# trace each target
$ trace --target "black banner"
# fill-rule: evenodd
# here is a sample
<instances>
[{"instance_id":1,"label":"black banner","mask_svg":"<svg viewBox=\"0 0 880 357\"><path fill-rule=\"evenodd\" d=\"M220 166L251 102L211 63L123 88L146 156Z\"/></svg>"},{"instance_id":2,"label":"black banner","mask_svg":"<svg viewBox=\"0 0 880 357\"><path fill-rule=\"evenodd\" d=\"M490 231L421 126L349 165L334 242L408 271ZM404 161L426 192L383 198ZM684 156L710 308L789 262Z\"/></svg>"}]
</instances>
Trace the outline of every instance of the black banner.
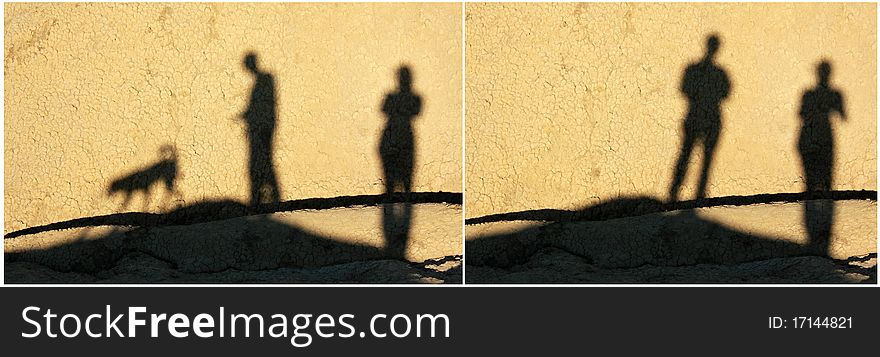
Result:
<instances>
[{"instance_id":1,"label":"black banner","mask_svg":"<svg viewBox=\"0 0 880 357\"><path fill-rule=\"evenodd\" d=\"M359 287L105 287L83 288L32 287L3 287L3 350L36 355L82 351L90 354L171 352L175 355L217 353L225 355L270 351L283 354L446 355L470 355L474 353L564 355L574 354L690 351L694 353L817 353L825 351L854 354L873 349L880 324L880 288L763 287L747 288L702 287ZM129 322L137 322L130 337Z\"/></svg>"}]
</instances>

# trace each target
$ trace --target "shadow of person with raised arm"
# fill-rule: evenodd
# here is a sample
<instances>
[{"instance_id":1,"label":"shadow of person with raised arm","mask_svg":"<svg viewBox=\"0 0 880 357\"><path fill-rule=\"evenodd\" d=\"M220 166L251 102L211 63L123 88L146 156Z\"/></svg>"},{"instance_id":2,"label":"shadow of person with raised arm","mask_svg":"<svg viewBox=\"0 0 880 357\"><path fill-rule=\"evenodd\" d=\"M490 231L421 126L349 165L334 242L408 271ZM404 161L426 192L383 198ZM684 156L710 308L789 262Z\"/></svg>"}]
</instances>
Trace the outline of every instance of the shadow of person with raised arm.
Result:
<instances>
[{"instance_id":1,"label":"shadow of person with raised arm","mask_svg":"<svg viewBox=\"0 0 880 357\"><path fill-rule=\"evenodd\" d=\"M835 149L831 115L837 112L842 120L846 119L843 95L829 84L832 67L828 61L823 60L817 67L817 75L818 81L815 87L804 92L799 113L802 123L797 146L803 166L807 194L831 191ZM834 201L829 199L811 199L805 201L804 223L810 238L810 246L818 254L827 255L830 235L833 223Z\"/></svg>"},{"instance_id":2,"label":"shadow of person with raised arm","mask_svg":"<svg viewBox=\"0 0 880 357\"><path fill-rule=\"evenodd\" d=\"M248 53L244 59L244 67L254 75L255 80L247 109L240 115L246 125L247 138L249 145L249 159L248 164L250 184L250 205L254 207L268 203L280 203L280 194L273 160L274 144L274 136L277 119L276 108L276 89L273 75L263 71L258 67L256 54Z\"/></svg>"},{"instance_id":3,"label":"shadow of person with raised arm","mask_svg":"<svg viewBox=\"0 0 880 357\"><path fill-rule=\"evenodd\" d=\"M706 188L716 146L722 126L721 113L721 103L729 94L731 85L725 70L715 63L715 56L720 46L720 40L717 35L713 34L706 39L706 53L701 61L689 65L685 71L680 91L689 99L688 112L684 121L683 129L685 137L675 167L675 171L669 194L669 201L677 201L680 188L687 172L690 156L696 144L701 143L703 150L702 169L696 195L697 199L706 198Z\"/></svg>"},{"instance_id":4,"label":"shadow of person with raised arm","mask_svg":"<svg viewBox=\"0 0 880 357\"><path fill-rule=\"evenodd\" d=\"M404 194L404 203L386 203L383 207L383 227L386 243L385 248L387 253L392 257L404 259L406 251L411 217L412 206L409 196L411 191L415 152L415 144L412 121L420 113L422 102L420 96L412 91L412 76L410 68L404 65L398 69L398 87L396 92L389 93L384 99L382 106L382 112L388 118L380 141L379 152L382 160L386 195L390 198L400 191Z\"/></svg>"}]
</instances>

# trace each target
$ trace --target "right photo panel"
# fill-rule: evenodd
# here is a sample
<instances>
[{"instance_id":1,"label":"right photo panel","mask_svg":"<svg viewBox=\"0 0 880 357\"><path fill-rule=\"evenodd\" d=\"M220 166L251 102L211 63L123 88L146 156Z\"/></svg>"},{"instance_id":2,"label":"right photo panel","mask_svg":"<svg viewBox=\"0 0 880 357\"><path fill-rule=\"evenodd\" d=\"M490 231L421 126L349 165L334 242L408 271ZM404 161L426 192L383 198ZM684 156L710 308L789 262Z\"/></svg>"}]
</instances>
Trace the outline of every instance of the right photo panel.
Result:
<instances>
[{"instance_id":1,"label":"right photo panel","mask_svg":"<svg viewBox=\"0 0 880 357\"><path fill-rule=\"evenodd\" d=\"M842 3L761 4L467 3L466 8L465 255L467 283L871 283L877 282L877 67L876 4Z\"/></svg>"}]
</instances>

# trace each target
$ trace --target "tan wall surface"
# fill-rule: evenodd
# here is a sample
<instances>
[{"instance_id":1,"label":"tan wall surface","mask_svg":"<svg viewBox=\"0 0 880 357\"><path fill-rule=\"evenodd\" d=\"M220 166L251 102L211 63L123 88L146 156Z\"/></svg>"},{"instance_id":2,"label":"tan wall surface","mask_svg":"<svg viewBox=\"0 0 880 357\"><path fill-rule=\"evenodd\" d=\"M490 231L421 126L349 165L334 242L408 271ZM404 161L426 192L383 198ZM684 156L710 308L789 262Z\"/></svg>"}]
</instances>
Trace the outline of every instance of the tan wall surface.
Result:
<instances>
[{"instance_id":1,"label":"tan wall surface","mask_svg":"<svg viewBox=\"0 0 880 357\"><path fill-rule=\"evenodd\" d=\"M731 93L722 106L722 128L709 181L708 196L804 191L804 179L797 144L801 120L798 114L803 93L816 84L816 65L824 58L832 63L831 84L844 95L847 121L832 117L837 145L834 189L876 189L876 4L472 4L466 5L466 217L539 208L572 209L622 196L651 195L666 200L682 139L682 125L688 103L679 89L685 67L704 56L706 37L715 32L722 42L716 60L731 79ZM693 198L701 161L696 147L680 198Z\"/></svg>"},{"instance_id":2,"label":"tan wall surface","mask_svg":"<svg viewBox=\"0 0 880 357\"><path fill-rule=\"evenodd\" d=\"M303 198L382 193L384 189L378 147L386 119L381 111L383 98L397 87L397 67L407 63L412 70L414 91L422 96L421 114L415 119L416 157L413 191L461 192L461 4L5 4L5 123L5 232L63 220L120 211L121 197L108 197L107 188L114 179L157 161L159 148L167 143L177 147L179 174L177 185L181 195L172 198L170 205L185 205L208 199L248 200L248 145L240 115L247 107L254 78L242 65L249 50L257 54L259 65L275 78L278 118L274 159L283 200ZM162 189L155 189L148 209L153 212L162 208ZM130 209L141 210L142 198L136 195Z\"/></svg>"}]
</instances>

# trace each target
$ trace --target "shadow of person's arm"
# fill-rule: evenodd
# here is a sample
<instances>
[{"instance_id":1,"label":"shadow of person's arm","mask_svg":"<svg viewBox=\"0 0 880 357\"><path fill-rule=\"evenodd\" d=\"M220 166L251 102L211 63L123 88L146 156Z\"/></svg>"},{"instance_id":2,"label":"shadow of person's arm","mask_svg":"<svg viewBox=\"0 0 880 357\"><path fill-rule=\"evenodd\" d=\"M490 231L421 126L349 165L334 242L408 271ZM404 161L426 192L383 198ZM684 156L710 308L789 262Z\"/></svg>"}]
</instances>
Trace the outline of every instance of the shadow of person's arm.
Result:
<instances>
[{"instance_id":1,"label":"shadow of person's arm","mask_svg":"<svg viewBox=\"0 0 880 357\"><path fill-rule=\"evenodd\" d=\"M422 106L422 100L420 96L416 96L414 102L414 107L412 113L411 113L413 117L419 116L421 112Z\"/></svg>"},{"instance_id":2,"label":"shadow of person's arm","mask_svg":"<svg viewBox=\"0 0 880 357\"><path fill-rule=\"evenodd\" d=\"M384 98L382 102L381 108L381 112L387 116L391 116L392 106L392 96L391 94L387 94Z\"/></svg>"},{"instance_id":3,"label":"shadow of person's arm","mask_svg":"<svg viewBox=\"0 0 880 357\"><path fill-rule=\"evenodd\" d=\"M846 112L844 99L842 95L838 92L835 97L835 103L836 109L840 115L842 121L846 121L847 120L847 116Z\"/></svg>"},{"instance_id":4,"label":"shadow of person's arm","mask_svg":"<svg viewBox=\"0 0 880 357\"><path fill-rule=\"evenodd\" d=\"M804 91L801 98L801 105L798 114L801 119L805 121L809 112L810 95L810 91Z\"/></svg>"},{"instance_id":5,"label":"shadow of person's arm","mask_svg":"<svg viewBox=\"0 0 880 357\"><path fill-rule=\"evenodd\" d=\"M682 78L681 84L679 88L680 92L684 94L688 98L692 98L693 94L696 90L696 86L694 82L692 73L694 69L690 66L685 69L684 75L683 73Z\"/></svg>"},{"instance_id":6,"label":"shadow of person's arm","mask_svg":"<svg viewBox=\"0 0 880 357\"><path fill-rule=\"evenodd\" d=\"M245 109L245 110L240 112L232 117L233 122L246 123L248 122L248 118L254 113L253 106L249 104Z\"/></svg>"},{"instance_id":7,"label":"shadow of person's arm","mask_svg":"<svg viewBox=\"0 0 880 357\"><path fill-rule=\"evenodd\" d=\"M729 77L727 73L724 69L721 69L722 78L721 89L720 87L721 93L721 98L722 100L726 99L730 96L731 88L731 82Z\"/></svg>"}]
</instances>

